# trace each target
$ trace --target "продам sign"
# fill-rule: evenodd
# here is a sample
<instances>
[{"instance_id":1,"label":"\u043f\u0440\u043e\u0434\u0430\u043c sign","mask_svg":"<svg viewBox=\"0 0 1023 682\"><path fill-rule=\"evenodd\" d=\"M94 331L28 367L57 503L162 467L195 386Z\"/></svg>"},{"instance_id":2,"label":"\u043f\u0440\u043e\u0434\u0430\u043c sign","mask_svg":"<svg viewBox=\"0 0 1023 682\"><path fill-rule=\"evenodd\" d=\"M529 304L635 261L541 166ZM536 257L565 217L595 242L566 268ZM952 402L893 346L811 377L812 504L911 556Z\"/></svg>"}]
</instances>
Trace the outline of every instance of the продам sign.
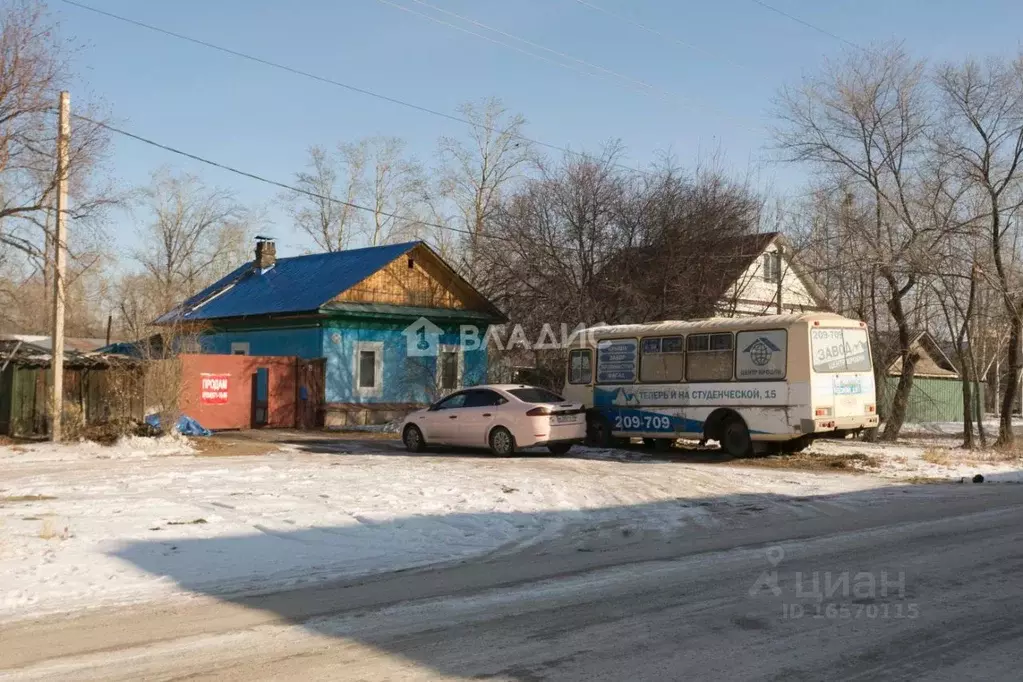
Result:
<instances>
[{"instance_id":1,"label":"\u043f\u0440\u043e\u0434\u0430\u043c sign","mask_svg":"<svg viewBox=\"0 0 1023 682\"><path fill-rule=\"evenodd\" d=\"M225 404L228 402L229 390L229 374L201 374L201 404Z\"/></svg>"}]
</instances>

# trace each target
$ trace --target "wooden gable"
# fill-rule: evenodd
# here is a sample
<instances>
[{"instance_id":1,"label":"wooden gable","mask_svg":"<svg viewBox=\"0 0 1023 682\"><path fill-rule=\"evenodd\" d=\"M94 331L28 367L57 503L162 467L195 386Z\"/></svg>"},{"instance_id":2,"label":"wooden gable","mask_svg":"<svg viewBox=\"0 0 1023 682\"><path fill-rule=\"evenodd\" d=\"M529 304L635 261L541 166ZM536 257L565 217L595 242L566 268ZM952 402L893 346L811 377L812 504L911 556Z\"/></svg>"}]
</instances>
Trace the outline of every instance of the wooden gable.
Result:
<instances>
[{"instance_id":1,"label":"wooden gable","mask_svg":"<svg viewBox=\"0 0 1023 682\"><path fill-rule=\"evenodd\" d=\"M430 250L424 246L419 245L331 300L337 303L368 303L400 306L493 312L493 306L447 266Z\"/></svg>"},{"instance_id":2,"label":"wooden gable","mask_svg":"<svg viewBox=\"0 0 1023 682\"><path fill-rule=\"evenodd\" d=\"M953 364L927 334L919 334L911 345L911 351L917 355L918 359L915 366L914 376L934 378L958 378L960 374ZM892 376L900 376L902 371L902 357L896 357L888 367L888 374Z\"/></svg>"}]
</instances>

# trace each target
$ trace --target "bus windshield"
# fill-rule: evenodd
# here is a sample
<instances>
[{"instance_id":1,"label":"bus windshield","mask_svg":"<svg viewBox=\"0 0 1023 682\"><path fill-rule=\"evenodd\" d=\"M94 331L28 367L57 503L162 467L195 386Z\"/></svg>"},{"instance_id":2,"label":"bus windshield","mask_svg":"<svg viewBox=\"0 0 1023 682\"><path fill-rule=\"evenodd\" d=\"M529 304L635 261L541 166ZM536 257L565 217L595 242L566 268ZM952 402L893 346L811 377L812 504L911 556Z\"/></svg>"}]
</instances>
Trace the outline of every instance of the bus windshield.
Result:
<instances>
[{"instance_id":1,"label":"bus windshield","mask_svg":"<svg viewBox=\"0 0 1023 682\"><path fill-rule=\"evenodd\" d=\"M811 346L814 370L818 372L832 373L841 372L866 372L871 370L871 361L866 329L833 329L813 328L811 332Z\"/></svg>"}]
</instances>

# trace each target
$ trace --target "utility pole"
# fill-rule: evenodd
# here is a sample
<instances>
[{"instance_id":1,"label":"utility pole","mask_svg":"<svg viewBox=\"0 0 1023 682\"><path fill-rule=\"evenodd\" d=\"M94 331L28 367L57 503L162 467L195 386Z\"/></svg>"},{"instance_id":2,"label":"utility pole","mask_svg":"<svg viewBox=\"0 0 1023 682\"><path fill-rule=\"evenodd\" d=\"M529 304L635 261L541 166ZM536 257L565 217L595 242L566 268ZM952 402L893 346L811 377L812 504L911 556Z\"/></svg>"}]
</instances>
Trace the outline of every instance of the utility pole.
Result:
<instances>
[{"instance_id":1,"label":"utility pole","mask_svg":"<svg viewBox=\"0 0 1023 682\"><path fill-rule=\"evenodd\" d=\"M783 252L784 247L779 244L773 257L776 261L776 311L779 315L783 313L783 303L782 299L783 289L783 265L784 261Z\"/></svg>"},{"instance_id":2,"label":"utility pole","mask_svg":"<svg viewBox=\"0 0 1023 682\"><path fill-rule=\"evenodd\" d=\"M51 440L58 443L62 438L63 377L64 345L65 268L67 237L66 223L67 217L67 196L70 126L70 97L68 91L61 91L59 98L58 128L57 147L55 233L53 244L53 259L54 267L53 288L54 292L51 365L52 380L51 387Z\"/></svg>"}]
</instances>

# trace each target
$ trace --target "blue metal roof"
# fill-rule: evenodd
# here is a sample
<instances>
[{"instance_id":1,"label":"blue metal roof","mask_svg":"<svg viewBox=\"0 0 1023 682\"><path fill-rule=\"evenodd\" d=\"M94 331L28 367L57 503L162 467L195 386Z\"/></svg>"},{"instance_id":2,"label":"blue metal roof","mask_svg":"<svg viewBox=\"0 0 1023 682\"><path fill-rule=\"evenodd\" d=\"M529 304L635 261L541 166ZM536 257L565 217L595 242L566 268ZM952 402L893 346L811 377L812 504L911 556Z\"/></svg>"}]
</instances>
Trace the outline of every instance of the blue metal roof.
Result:
<instances>
[{"instance_id":1,"label":"blue metal roof","mask_svg":"<svg viewBox=\"0 0 1023 682\"><path fill-rule=\"evenodd\" d=\"M255 271L251 261L187 300L181 305L157 319L156 324L276 314L291 314L315 311L341 293L354 286L422 242L414 242L279 259L265 272Z\"/></svg>"}]
</instances>

